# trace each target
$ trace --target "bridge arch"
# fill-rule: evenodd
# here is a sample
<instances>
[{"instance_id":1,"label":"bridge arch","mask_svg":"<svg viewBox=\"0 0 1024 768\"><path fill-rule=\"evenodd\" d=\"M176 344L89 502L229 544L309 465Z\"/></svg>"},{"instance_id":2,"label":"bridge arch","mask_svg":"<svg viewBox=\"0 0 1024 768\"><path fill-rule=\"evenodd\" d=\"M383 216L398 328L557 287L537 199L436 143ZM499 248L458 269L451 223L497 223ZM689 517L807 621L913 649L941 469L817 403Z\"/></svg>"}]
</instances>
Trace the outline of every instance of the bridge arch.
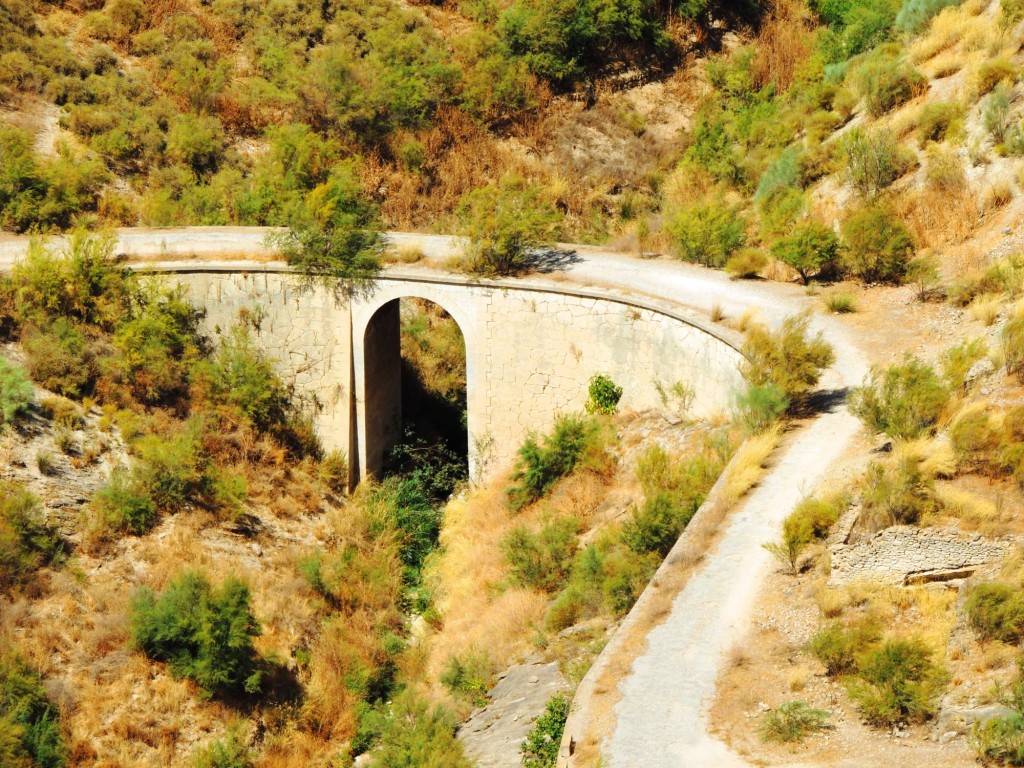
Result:
<instances>
[{"instance_id":1,"label":"bridge arch","mask_svg":"<svg viewBox=\"0 0 1024 768\"><path fill-rule=\"evenodd\" d=\"M431 422L449 435L461 431L458 425L441 424L442 421L465 418L465 434L451 446L457 453L469 457L469 435L478 418L468 410L471 377L477 370L476 355L472 354L466 330L437 297L427 297L420 291L376 301L366 310L373 309L365 324L353 322L353 339L354 387L357 412L358 476L380 476L386 465L389 450L405 439L405 431L415 420ZM416 391L409 377L413 372L407 365L406 339L402 339L402 329L409 300L414 300L419 304L441 310L454 324L460 337L466 373L466 401L460 404L466 409L466 414L449 412L449 403L435 401L427 406L434 413L416 414L416 402L410 402L410 395L426 393ZM411 404L414 413L406 412Z\"/></svg>"},{"instance_id":2,"label":"bridge arch","mask_svg":"<svg viewBox=\"0 0 1024 768\"><path fill-rule=\"evenodd\" d=\"M405 282L381 280L373 294L354 300L352 304L352 347L354 410L356 429L353 450L353 475L360 478L381 473L388 450L402 439L402 417L401 324L400 308L402 300L417 299L436 305L451 317L461 333L465 351L466 379L466 429L468 438L467 453L471 478L476 468L474 454L469 449L485 416L480 409L485 399L479 391L482 357L473 306L451 286L416 286Z\"/></svg>"}]
</instances>

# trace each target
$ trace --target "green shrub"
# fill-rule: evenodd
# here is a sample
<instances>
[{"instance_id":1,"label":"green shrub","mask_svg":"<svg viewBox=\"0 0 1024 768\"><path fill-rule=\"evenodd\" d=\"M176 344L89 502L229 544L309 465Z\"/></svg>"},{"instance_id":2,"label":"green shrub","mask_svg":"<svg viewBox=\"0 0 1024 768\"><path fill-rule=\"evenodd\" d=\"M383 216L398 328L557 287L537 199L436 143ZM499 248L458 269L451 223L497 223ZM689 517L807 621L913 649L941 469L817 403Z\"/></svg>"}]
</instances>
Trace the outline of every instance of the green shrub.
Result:
<instances>
[{"instance_id":1,"label":"green shrub","mask_svg":"<svg viewBox=\"0 0 1024 768\"><path fill-rule=\"evenodd\" d=\"M823 539L827 536L831 527L837 522L839 515L839 508L837 504L818 500L811 498L806 498L784 519L781 541L765 544L765 548L782 562L789 567L791 573L796 574L799 558L805 550L813 541Z\"/></svg>"},{"instance_id":2,"label":"green shrub","mask_svg":"<svg viewBox=\"0 0 1024 768\"><path fill-rule=\"evenodd\" d=\"M869 132L855 127L842 138L841 151L846 163L848 177L858 192L863 195L874 195L887 188L904 175L916 164L916 157L912 151L900 145L890 133L882 128Z\"/></svg>"},{"instance_id":3,"label":"green shrub","mask_svg":"<svg viewBox=\"0 0 1024 768\"><path fill-rule=\"evenodd\" d=\"M226 336L221 338L216 351L207 365L202 367L202 374L208 377L209 397L214 402L236 408L245 415L258 430L265 431L283 424L287 421L291 405L291 393L275 371L272 363L258 347L247 327L239 324Z\"/></svg>"},{"instance_id":4,"label":"green shrub","mask_svg":"<svg viewBox=\"0 0 1024 768\"><path fill-rule=\"evenodd\" d=\"M828 278L836 275L840 266L841 249L839 239L832 228L820 222L811 220L796 225L791 234L775 242L771 247L772 255L797 271L806 286L812 277Z\"/></svg>"},{"instance_id":5,"label":"green shrub","mask_svg":"<svg viewBox=\"0 0 1024 768\"><path fill-rule=\"evenodd\" d=\"M542 197L540 187L527 184L519 177L506 177L497 185L491 185L469 192L461 201L457 212L461 222L460 234L466 238L466 246L462 266L470 273L484 275L505 275L518 273L529 268L531 264L531 251L551 244L556 237L560 224L560 214Z\"/></svg>"},{"instance_id":6,"label":"green shrub","mask_svg":"<svg viewBox=\"0 0 1024 768\"><path fill-rule=\"evenodd\" d=\"M30 380L22 368L10 362L7 358L0 356L0 415L2 423L11 424L26 412L34 397L34 391Z\"/></svg>"},{"instance_id":7,"label":"green shrub","mask_svg":"<svg viewBox=\"0 0 1024 768\"><path fill-rule=\"evenodd\" d=\"M1008 26L1024 18L1024 0L1003 0L1000 4L1000 17L1001 21L1004 25Z\"/></svg>"},{"instance_id":8,"label":"green shrub","mask_svg":"<svg viewBox=\"0 0 1024 768\"><path fill-rule=\"evenodd\" d=\"M112 472L109 481L95 493L92 502L104 530L127 531L137 535L147 532L157 519L157 509L153 500L149 495L130 474L122 470Z\"/></svg>"},{"instance_id":9,"label":"green shrub","mask_svg":"<svg viewBox=\"0 0 1024 768\"><path fill-rule=\"evenodd\" d=\"M175 579L158 595L146 588L141 589L132 600L131 617L134 642L150 659L167 663L173 676L190 678L207 691L217 694L236 692L256 693L260 689L262 674L258 667L258 659L252 640L261 634L261 627L251 611L249 588L231 577L218 587L213 587L203 574L188 572Z\"/></svg>"},{"instance_id":10,"label":"green shrub","mask_svg":"<svg viewBox=\"0 0 1024 768\"><path fill-rule=\"evenodd\" d=\"M519 449L516 470L512 478L513 484L506 492L512 507L518 509L544 496L557 480L571 472L577 465L584 463L589 454L601 451L601 428L597 421L581 415L565 415L557 417L551 434L540 439L533 435L529 436Z\"/></svg>"},{"instance_id":11,"label":"green shrub","mask_svg":"<svg viewBox=\"0 0 1024 768\"><path fill-rule=\"evenodd\" d=\"M745 222L737 207L728 205L720 199L694 204L677 212L670 217L665 227L679 254L684 260L711 267L722 267L733 253L745 243Z\"/></svg>"},{"instance_id":12,"label":"green shrub","mask_svg":"<svg viewBox=\"0 0 1024 768\"><path fill-rule=\"evenodd\" d=\"M48 700L41 676L13 653L7 651L0 659L0 758L6 766L13 768L63 768L67 763L67 752L62 739L58 708Z\"/></svg>"},{"instance_id":13,"label":"green shrub","mask_svg":"<svg viewBox=\"0 0 1024 768\"><path fill-rule=\"evenodd\" d=\"M886 50L879 54L870 56L853 74L859 93L864 97L868 113L874 117L879 117L915 97L924 93L927 87L926 81L920 72L897 56L890 55Z\"/></svg>"},{"instance_id":14,"label":"green shrub","mask_svg":"<svg viewBox=\"0 0 1024 768\"><path fill-rule=\"evenodd\" d=\"M834 362L834 354L831 347L819 334L811 338L808 331L810 320L809 314L804 313L786 318L778 330L772 332L764 326L756 325L750 329L742 351L746 359L743 368L744 377L752 387L777 387L793 405L801 405L820 378L822 371Z\"/></svg>"},{"instance_id":15,"label":"green shrub","mask_svg":"<svg viewBox=\"0 0 1024 768\"><path fill-rule=\"evenodd\" d=\"M440 681L453 696L469 701L476 707L484 706L487 702L487 693L494 678L494 666L485 651L470 650L460 656L450 655L440 676Z\"/></svg>"},{"instance_id":16,"label":"green shrub","mask_svg":"<svg viewBox=\"0 0 1024 768\"><path fill-rule=\"evenodd\" d=\"M913 258L908 262L905 276L905 280L916 287L916 300L923 302L937 295L941 295L941 275L939 267L939 261L933 253L924 253Z\"/></svg>"},{"instance_id":17,"label":"green shrub","mask_svg":"<svg viewBox=\"0 0 1024 768\"><path fill-rule=\"evenodd\" d=\"M824 666L827 674L834 677L847 674L854 670L858 654L879 639L879 632L874 623L869 621L863 621L850 627L846 627L840 622L832 622L814 634L809 643L808 649Z\"/></svg>"},{"instance_id":18,"label":"green shrub","mask_svg":"<svg viewBox=\"0 0 1024 768\"><path fill-rule=\"evenodd\" d=\"M755 248L743 248L732 255L724 265L724 269L730 277L741 279L755 278L768 264L768 258L763 250Z\"/></svg>"},{"instance_id":19,"label":"green shrub","mask_svg":"<svg viewBox=\"0 0 1024 768\"><path fill-rule=\"evenodd\" d=\"M175 512L188 503L200 501L209 489L209 479L206 474L208 462L201 445L201 426L194 421L181 431L164 436L153 434L147 435L136 441L133 447L138 457L138 464L134 471L139 491L149 496L158 509L168 512Z\"/></svg>"},{"instance_id":20,"label":"green shrub","mask_svg":"<svg viewBox=\"0 0 1024 768\"><path fill-rule=\"evenodd\" d=\"M647 498L640 508L633 507L630 516L623 525L622 539L626 546L638 554L657 553L663 557L667 555L698 508L697 499L692 499L684 506L680 505L679 500L675 495L667 492L661 492Z\"/></svg>"},{"instance_id":21,"label":"green shrub","mask_svg":"<svg viewBox=\"0 0 1024 768\"><path fill-rule=\"evenodd\" d=\"M254 764L252 753L243 741L239 727L231 727L224 738L215 740L205 747L197 750L192 754L192 768L251 768Z\"/></svg>"},{"instance_id":22,"label":"green shrub","mask_svg":"<svg viewBox=\"0 0 1024 768\"><path fill-rule=\"evenodd\" d=\"M456 737L456 720L441 707L431 709L426 702L417 698L409 691L395 698L390 715L382 723L378 749L373 752L374 765L380 768L408 768L413 765L419 768L471 768L471 762L465 757L461 743Z\"/></svg>"},{"instance_id":23,"label":"green shrub","mask_svg":"<svg viewBox=\"0 0 1024 768\"><path fill-rule=\"evenodd\" d=\"M865 207L856 212L843 224L842 231L845 247L845 265L849 271L866 282L878 282L901 283L906 275L909 261L915 247L913 236L893 212L885 206L877 204Z\"/></svg>"},{"instance_id":24,"label":"green shrub","mask_svg":"<svg viewBox=\"0 0 1024 768\"><path fill-rule=\"evenodd\" d=\"M60 560L64 551L64 546L57 532L46 523L38 499L21 486L11 483L0 484L0 594L9 592L16 587L25 583L38 568Z\"/></svg>"},{"instance_id":25,"label":"green shrub","mask_svg":"<svg viewBox=\"0 0 1024 768\"><path fill-rule=\"evenodd\" d=\"M999 84L1005 82L1011 85L1017 80L1017 69L1011 61L1003 56L984 61L978 68L976 75L975 84L978 95L983 95L989 93Z\"/></svg>"},{"instance_id":26,"label":"green shrub","mask_svg":"<svg viewBox=\"0 0 1024 768\"><path fill-rule=\"evenodd\" d=\"M867 383L851 392L850 410L875 432L883 432L893 438L913 439L932 431L950 396L949 386L939 377L931 366L913 357L907 357L902 364L894 364L883 370L874 367Z\"/></svg>"},{"instance_id":27,"label":"green shrub","mask_svg":"<svg viewBox=\"0 0 1024 768\"><path fill-rule=\"evenodd\" d=\"M422 566L428 555L436 548L443 519L443 507L432 501L416 473L407 476L395 475L387 478L372 494L366 506L371 520L371 532L379 535L385 533L394 537L400 559L405 569L405 583L411 586L419 583Z\"/></svg>"},{"instance_id":28,"label":"green shrub","mask_svg":"<svg viewBox=\"0 0 1024 768\"><path fill-rule=\"evenodd\" d=\"M504 537L500 544L505 560L517 581L526 586L546 592L555 592L562 588L571 571L577 548L579 524L575 518L566 516L548 519L539 531L533 532L522 526L515 527Z\"/></svg>"},{"instance_id":29,"label":"green shrub","mask_svg":"<svg viewBox=\"0 0 1024 768\"><path fill-rule=\"evenodd\" d=\"M588 399L584 407L587 413L613 414L617 411L618 405L623 393L622 388L616 385L609 377L602 374L597 374L590 378L588 390Z\"/></svg>"},{"instance_id":30,"label":"green shrub","mask_svg":"<svg viewBox=\"0 0 1024 768\"><path fill-rule=\"evenodd\" d=\"M1003 143L1009 134L1012 124L1010 116L1011 94L1009 87L1004 83L998 83L982 104L982 124L997 145Z\"/></svg>"},{"instance_id":31,"label":"green shrub","mask_svg":"<svg viewBox=\"0 0 1024 768\"><path fill-rule=\"evenodd\" d=\"M79 398L91 392L95 377L93 357L82 332L65 318L59 318L46 330L37 329L29 333L24 340L23 345L28 358L28 367L33 380L45 388L71 398Z\"/></svg>"},{"instance_id":32,"label":"green shrub","mask_svg":"<svg viewBox=\"0 0 1024 768\"><path fill-rule=\"evenodd\" d=\"M921 32L931 20L935 16L946 8L958 6L963 0L904 0L899 12L896 17L894 25L897 29L908 32L915 33Z\"/></svg>"},{"instance_id":33,"label":"green shrub","mask_svg":"<svg viewBox=\"0 0 1024 768\"><path fill-rule=\"evenodd\" d=\"M964 110L961 104L954 102L941 102L930 102L922 107L917 117L917 129L919 144L922 148L929 142L940 142L956 132L962 120Z\"/></svg>"},{"instance_id":34,"label":"green shrub","mask_svg":"<svg viewBox=\"0 0 1024 768\"><path fill-rule=\"evenodd\" d=\"M526 768L555 768L571 701L567 696L560 694L550 699L547 703L543 714L538 717L534 726L527 735L526 739L521 748L522 754L522 765Z\"/></svg>"},{"instance_id":35,"label":"green shrub","mask_svg":"<svg viewBox=\"0 0 1024 768\"><path fill-rule=\"evenodd\" d=\"M789 409L791 402L782 387L772 384L761 386L751 386L743 393L737 396L737 407L739 420L750 434L757 434L765 431L779 421Z\"/></svg>"},{"instance_id":36,"label":"green shrub","mask_svg":"<svg viewBox=\"0 0 1024 768\"><path fill-rule=\"evenodd\" d=\"M984 408L969 409L957 418L950 427L950 439L959 462L966 469L978 471L993 471L1002 436L1001 432L993 421L991 412Z\"/></svg>"},{"instance_id":37,"label":"green shrub","mask_svg":"<svg viewBox=\"0 0 1024 768\"><path fill-rule=\"evenodd\" d=\"M856 679L849 683L850 693L868 723L878 726L891 727L898 724L924 722L936 712L936 699L946 682L947 676L944 669L934 661L932 652L922 641L915 639L907 640L895 639L886 641L879 647L861 654L857 660Z\"/></svg>"},{"instance_id":38,"label":"green shrub","mask_svg":"<svg viewBox=\"0 0 1024 768\"><path fill-rule=\"evenodd\" d=\"M763 714L759 729L762 740L785 743L799 743L811 734L828 728L827 719L830 713L826 711L814 708L802 701L789 701Z\"/></svg>"},{"instance_id":39,"label":"green shrub","mask_svg":"<svg viewBox=\"0 0 1024 768\"><path fill-rule=\"evenodd\" d=\"M969 590L965 608L971 625L983 640L996 640L1016 646L1024 637L1024 596L1019 588L1003 582L981 582Z\"/></svg>"},{"instance_id":40,"label":"green shrub","mask_svg":"<svg viewBox=\"0 0 1024 768\"><path fill-rule=\"evenodd\" d=\"M976 338L964 341L943 351L940 360L942 371L942 375L951 390L957 392L965 392L967 387L967 375L975 363L985 357L987 353L987 348L983 339Z\"/></svg>"},{"instance_id":41,"label":"green shrub","mask_svg":"<svg viewBox=\"0 0 1024 768\"><path fill-rule=\"evenodd\" d=\"M934 480L920 470L920 460L914 456L903 460L888 468L879 463L871 463L864 481L862 522L870 530L878 530L895 525L913 525L924 517L937 511L939 505L934 494Z\"/></svg>"},{"instance_id":42,"label":"green shrub","mask_svg":"<svg viewBox=\"0 0 1024 768\"><path fill-rule=\"evenodd\" d=\"M319 479L331 490L335 492L342 492L348 489L349 481L349 468L345 452L338 450L333 450L326 453L320 461L317 467Z\"/></svg>"},{"instance_id":43,"label":"green shrub","mask_svg":"<svg viewBox=\"0 0 1024 768\"><path fill-rule=\"evenodd\" d=\"M1013 766L1024 766L1024 714L1018 711L999 717L994 717L976 725L971 737L972 744L982 761L986 764L992 762L999 764Z\"/></svg>"}]
</instances>

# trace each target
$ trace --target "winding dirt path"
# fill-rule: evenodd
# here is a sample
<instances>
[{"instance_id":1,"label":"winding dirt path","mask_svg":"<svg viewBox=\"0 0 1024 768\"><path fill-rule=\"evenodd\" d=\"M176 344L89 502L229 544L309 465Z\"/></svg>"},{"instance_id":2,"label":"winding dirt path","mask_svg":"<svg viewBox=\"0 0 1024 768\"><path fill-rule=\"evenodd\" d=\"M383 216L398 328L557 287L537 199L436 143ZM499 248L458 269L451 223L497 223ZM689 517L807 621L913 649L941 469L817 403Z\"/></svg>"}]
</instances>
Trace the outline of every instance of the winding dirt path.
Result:
<instances>
[{"instance_id":1,"label":"winding dirt path","mask_svg":"<svg viewBox=\"0 0 1024 768\"><path fill-rule=\"evenodd\" d=\"M748 765L708 732L708 712L724 655L748 628L750 612L771 560L760 545L777 536L783 518L815 487L859 431L859 424L840 404L789 435L777 461L758 486L727 518L713 549L675 597L663 621L631 614L625 624L647 621L655 625L627 672L618 679L614 710L602 720L597 736L604 765L613 768L714 768ZM645 297L706 316L714 310L734 319L752 311L771 326L813 302L799 287L761 282L735 282L720 274L663 258L641 259L584 247L570 246L574 258L561 260L556 271L522 279L535 284L570 283ZM268 230L253 228L196 228L184 230L124 230L119 233L121 250L135 260L181 259L266 261L274 257L263 241ZM832 344L838 360L822 381L822 388L839 392L862 381L868 369L865 356L843 326L827 316L814 315L811 326ZM454 237L396 234L390 236L396 245L416 245L432 260L443 260L458 247ZM0 238L0 269L25 252L25 238ZM585 732L596 727L586 701L578 701L569 728ZM624 650L613 640L587 678L603 673ZM429 268L416 266L395 269L399 273L421 274ZM585 764L563 757L562 765ZM643 611L643 597L634 611Z\"/></svg>"}]
</instances>

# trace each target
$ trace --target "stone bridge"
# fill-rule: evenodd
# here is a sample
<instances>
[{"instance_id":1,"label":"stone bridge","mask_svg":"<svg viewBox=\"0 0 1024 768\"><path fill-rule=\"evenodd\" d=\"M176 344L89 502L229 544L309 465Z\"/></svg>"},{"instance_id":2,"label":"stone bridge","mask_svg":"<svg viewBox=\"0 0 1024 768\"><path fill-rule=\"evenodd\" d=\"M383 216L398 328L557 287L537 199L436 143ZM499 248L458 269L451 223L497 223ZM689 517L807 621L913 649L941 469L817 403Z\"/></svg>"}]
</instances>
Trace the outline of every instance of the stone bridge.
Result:
<instances>
[{"instance_id":1,"label":"stone bridge","mask_svg":"<svg viewBox=\"0 0 1024 768\"><path fill-rule=\"evenodd\" d=\"M527 281L476 281L419 270L385 273L365 295L341 299L325 287L305 285L281 263L243 265L178 262L155 267L189 287L193 302L204 309L210 331L231 327L244 309L254 324L262 347L277 363L280 373L300 390L315 396L319 407L317 429L325 446L347 452L355 479L380 471L386 451L401 439L400 299L416 297L436 303L454 319L465 341L470 474L479 480L508 465L527 433L548 429L557 414L583 409L590 378L599 372L610 376L624 391L621 407L636 409L671 406L686 398L691 416L706 416L729 409L741 384L738 368L741 357L731 344L697 322L648 305L639 300Z\"/></svg>"}]
</instances>

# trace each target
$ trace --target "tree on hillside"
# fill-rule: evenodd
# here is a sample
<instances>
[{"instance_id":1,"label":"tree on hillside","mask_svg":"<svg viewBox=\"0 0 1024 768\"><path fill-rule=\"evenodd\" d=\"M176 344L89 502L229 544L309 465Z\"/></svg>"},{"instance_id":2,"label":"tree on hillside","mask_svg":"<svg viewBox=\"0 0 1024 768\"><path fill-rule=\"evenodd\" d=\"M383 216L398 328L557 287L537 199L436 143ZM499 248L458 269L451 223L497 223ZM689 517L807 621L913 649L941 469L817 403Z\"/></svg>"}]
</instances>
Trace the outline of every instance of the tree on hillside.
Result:
<instances>
[{"instance_id":1,"label":"tree on hillside","mask_svg":"<svg viewBox=\"0 0 1024 768\"><path fill-rule=\"evenodd\" d=\"M335 167L326 181L317 186L307 195L304 208L295 218L289 230L271 237L272 244L276 245L291 266L301 273L313 279L334 279L350 290L365 284L379 272L383 247L383 225L378 208L365 194L352 162L344 162Z\"/></svg>"}]
</instances>

